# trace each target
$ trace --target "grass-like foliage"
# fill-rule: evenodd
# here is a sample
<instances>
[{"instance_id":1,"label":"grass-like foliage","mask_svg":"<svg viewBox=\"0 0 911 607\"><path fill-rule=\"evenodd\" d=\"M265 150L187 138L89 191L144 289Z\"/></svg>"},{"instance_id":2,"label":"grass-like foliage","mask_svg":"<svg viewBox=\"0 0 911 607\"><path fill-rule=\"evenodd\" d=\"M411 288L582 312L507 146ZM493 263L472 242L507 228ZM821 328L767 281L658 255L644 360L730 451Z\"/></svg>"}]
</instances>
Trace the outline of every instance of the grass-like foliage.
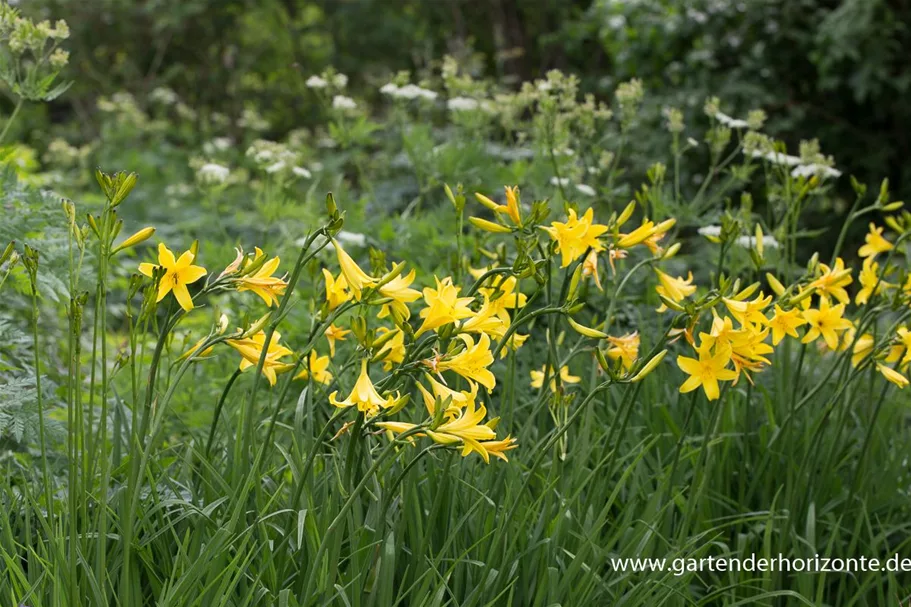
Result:
<instances>
[{"instance_id":1,"label":"grass-like foliage","mask_svg":"<svg viewBox=\"0 0 911 607\"><path fill-rule=\"evenodd\" d=\"M911 219L883 182L875 191L852 179L854 198L846 223L825 234L805 228L805 212L840 204L831 186L842 175L812 141L795 156L762 131L765 114L730 117L710 98L703 109L709 126L698 139L680 111L668 107L657 130L670 144L666 164L636 155L644 91L636 80L619 86L612 107L578 93L578 80L555 72L512 93L481 87L447 58L437 88L401 73L379 91L389 103L384 114L345 94L347 78L329 69L306 83L325 104L327 122L318 133L292 132L284 143L263 139L261 117L247 107L235 123L237 142L161 88L154 117L127 95L101 101L106 139L79 148L56 141L39 172L25 147L7 147L0 210L0 604L35 607L509 605L884 605L907 600L909 543L907 377L911 354ZM65 25L34 24L6 6L0 13L0 50L51 85L62 66ZM709 559L841 559L841 568L878 558L882 571L820 571L711 567ZM94 153L127 166L123 172L85 171ZM193 128L213 130L204 145L192 141ZM9 125L22 105L48 96L23 94ZM194 185L175 179L190 166ZM868 223L862 245L851 231ZM132 170L149 168L149 186Z\"/></svg>"}]
</instances>

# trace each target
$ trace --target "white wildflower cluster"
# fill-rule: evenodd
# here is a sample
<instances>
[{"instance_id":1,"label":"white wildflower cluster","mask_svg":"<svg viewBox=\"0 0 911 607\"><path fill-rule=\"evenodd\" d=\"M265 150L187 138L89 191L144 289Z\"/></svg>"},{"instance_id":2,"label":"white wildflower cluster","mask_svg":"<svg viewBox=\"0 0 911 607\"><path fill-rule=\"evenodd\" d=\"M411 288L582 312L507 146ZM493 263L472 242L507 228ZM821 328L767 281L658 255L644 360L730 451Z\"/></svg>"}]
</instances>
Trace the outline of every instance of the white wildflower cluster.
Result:
<instances>
[{"instance_id":1,"label":"white wildflower cluster","mask_svg":"<svg viewBox=\"0 0 911 607\"><path fill-rule=\"evenodd\" d=\"M98 110L104 113L112 115L118 122L130 124L134 126L144 126L148 121L148 117L140 107L135 98L131 93L122 91L115 93L109 97L102 96L97 99L97 106Z\"/></svg>"},{"instance_id":2,"label":"white wildflower cluster","mask_svg":"<svg viewBox=\"0 0 911 607\"><path fill-rule=\"evenodd\" d=\"M92 151L93 147L91 144L78 147L72 145L62 138L56 138L50 142L43 156L44 162L51 166L63 168L70 168L79 166L85 162Z\"/></svg>"},{"instance_id":3,"label":"white wildflower cluster","mask_svg":"<svg viewBox=\"0 0 911 607\"><path fill-rule=\"evenodd\" d=\"M270 125L268 121L263 117L253 107L247 107L242 112L241 116L237 122L239 127L258 132L261 132L269 129Z\"/></svg>"},{"instance_id":4,"label":"white wildflower cluster","mask_svg":"<svg viewBox=\"0 0 911 607\"><path fill-rule=\"evenodd\" d=\"M281 143L261 139L253 142L246 152L246 156L251 159L261 169L269 175L284 174L290 174L302 178L311 178L311 173L307 168L300 166L300 159L298 154Z\"/></svg>"},{"instance_id":5,"label":"white wildflower cluster","mask_svg":"<svg viewBox=\"0 0 911 607\"><path fill-rule=\"evenodd\" d=\"M203 150L205 154L212 156L230 149L233 144L233 140L229 137L217 137L203 144Z\"/></svg>"},{"instance_id":6,"label":"white wildflower cluster","mask_svg":"<svg viewBox=\"0 0 911 607\"><path fill-rule=\"evenodd\" d=\"M721 124L729 128L736 129L744 129L749 127L749 122L746 120L733 118L718 110L714 115L714 118Z\"/></svg>"},{"instance_id":7,"label":"white wildflower cluster","mask_svg":"<svg viewBox=\"0 0 911 607\"><path fill-rule=\"evenodd\" d=\"M179 99L177 93L170 88L163 86L159 86L152 90L149 96L151 102L163 105L173 105L178 102Z\"/></svg>"},{"instance_id":8,"label":"white wildflower cluster","mask_svg":"<svg viewBox=\"0 0 911 607\"><path fill-rule=\"evenodd\" d=\"M350 97L343 95L335 95L332 100L332 105L333 109L344 111L348 111L357 109L357 103Z\"/></svg>"},{"instance_id":9,"label":"white wildflower cluster","mask_svg":"<svg viewBox=\"0 0 911 607\"><path fill-rule=\"evenodd\" d=\"M475 99L466 97L453 97L447 101L447 108L453 112L472 112L477 110L480 105L479 101Z\"/></svg>"},{"instance_id":10,"label":"white wildflower cluster","mask_svg":"<svg viewBox=\"0 0 911 607\"><path fill-rule=\"evenodd\" d=\"M333 88L339 90L344 89L348 83L348 76L344 74L337 72L334 69L330 68L318 75L311 75L304 83L308 88L317 90Z\"/></svg>"},{"instance_id":11,"label":"white wildflower cluster","mask_svg":"<svg viewBox=\"0 0 911 607\"><path fill-rule=\"evenodd\" d=\"M821 164L812 163L808 164L801 164L794 168L791 173L792 177L799 178L809 178L815 176L822 178L837 178L841 176L842 172L832 167Z\"/></svg>"},{"instance_id":12,"label":"white wildflower cluster","mask_svg":"<svg viewBox=\"0 0 911 607\"><path fill-rule=\"evenodd\" d=\"M433 101L437 99L438 93L432 90L421 87L411 83L400 86L394 82L389 82L379 89L381 93L393 98L410 100L417 99L428 101Z\"/></svg>"},{"instance_id":13,"label":"white wildflower cluster","mask_svg":"<svg viewBox=\"0 0 911 607\"><path fill-rule=\"evenodd\" d=\"M209 162L200 166L196 173L196 178L199 183L206 186L221 185L226 183L230 176L231 172L229 168L220 164Z\"/></svg>"}]
</instances>

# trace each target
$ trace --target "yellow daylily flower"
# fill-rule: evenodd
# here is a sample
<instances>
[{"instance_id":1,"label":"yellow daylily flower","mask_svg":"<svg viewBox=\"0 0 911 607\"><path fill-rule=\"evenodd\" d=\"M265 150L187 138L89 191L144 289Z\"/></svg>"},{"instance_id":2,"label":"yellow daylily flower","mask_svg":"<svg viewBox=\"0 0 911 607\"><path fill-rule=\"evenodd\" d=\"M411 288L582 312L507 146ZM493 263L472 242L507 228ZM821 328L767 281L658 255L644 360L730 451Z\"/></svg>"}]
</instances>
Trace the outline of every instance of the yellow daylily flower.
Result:
<instances>
[{"instance_id":1,"label":"yellow daylily flower","mask_svg":"<svg viewBox=\"0 0 911 607\"><path fill-rule=\"evenodd\" d=\"M764 325L768 323L768 320L762 312L771 302L772 298L770 295L765 297L761 291L753 301L740 301L724 297L723 301L730 312L738 321L743 326L750 324Z\"/></svg>"},{"instance_id":2,"label":"yellow daylily flower","mask_svg":"<svg viewBox=\"0 0 911 607\"><path fill-rule=\"evenodd\" d=\"M462 457L466 456L472 452L476 452L483 458L485 462L489 463L489 452L484 446L484 442L494 442L493 449L499 453L507 450L512 447L497 444L492 440L496 438L495 431L485 424L481 423L486 415L486 408L482 405L476 407L474 400L471 400L453 416L434 430L426 430L426 434L436 443L444 445L462 445ZM380 422L376 425L397 434L414 429L418 425L402 422Z\"/></svg>"},{"instance_id":3,"label":"yellow daylily flower","mask_svg":"<svg viewBox=\"0 0 911 607\"><path fill-rule=\"evenodd\" d=\"M546 365L539 370L534 370L530 371L531 380L531 387L537 389L542 389L545 375ZM560 370L560 379L563 384L575 384L580 382L581 378L577 376L571 375L568 366L563 365ZM557 388L553 370L551 368L549 388L552 392L556 392Z\"/></svg>"},{"instance_id":4,"label":"yellow daylily flower","mask_svg":"<svg viewBox=\"0 0 911 607\"><path fill-rule=\"evenodd\" d=\"M606 355L612 360L621 360L623 369L629 370L637 358L640 344L640 339L637 332L618 337L607 336L607 341L613 346L606 351Z\"/></svg>"},{"instance_id":5,"label":"yellow daylily flower","mask_svg":"<svg viewBox=\"0 0 911 607\"><path fill-rule=\"evenodd\" d=\"M856 367L873 352L875 343L873 334L864 334L857 338L854 344L852 355L851 363L853 367Z\"/></svg>"},{"instance_id":6,"label":"yellow daylily flower","mask_svg":"<svg viewBox=\"0 0 911 607\"><path fill-rule=\"evenodd\" d=\"M800 337L795 329L807 323L803 317L800 310L796 309L785 311L777 304L774 307L775 313L768 325L772 331L772 343L776 347L787 334L795 338Z\"/></svg>"},{"instance_id":7,"label":"yellow daylily flower","mask_svg":"<svg viewBox=\"0 0 911 607\"><path fill-rule=\"evenodd\" d=\"M859 277L859 281L862 287L858 292L855 298L856 305L864 305L869 301L870 297L878 295L888 289L895 288L897 285L885 281L879 274L879 263L875 262L873 256L865 258Z\"/></svg>"},{"instance_id":8,"label":"yellow daylily flower","mask_svg":"<svg viewBox=\"0 0 911 607\"><path fill-rule=\"evenodd\" d=\"M649 248L650 252L654 255L659 255L664 252L664 248L659 245L659 242L665 237L667 233L676 223L676 219L668 219L654 227L654 233L644 240L642 244Z\"/></svg>"},{"instance_id":9,"label":"yellow daylily flower","mask_svg":"<svg viewBox=\"0 0 911 607\"><path fill-rule=\"evenodd\" d=\"M910 384L908 378L897 371L887 366L877 362L876 366L877 370L889 381L899 387L899 389L903 389Z\"/></svg>"},{"instance_id":10,"label":"yellow daylily flower","mask_svg":"<svg viewBox=\"0 0 911 607\"><path fill-rule=\"evenodd\" d=\"M503 337L508 327L500 317L495 314L495 310L487 296L488 295L484 295L484 303L479 311L474 314L474 316L464 321L460 326L460 330L469 333L483 333L494 337L498 339Z\"/></svg>"},{"instance_id":11,"label":"yellow daylily flower","mask_svg":"<svg viewBox=\"0 0 911 607\"><path fill-rule=\"evenodd\" d=\"M441 382L436 380L432 375L428 374L425 376L431 386L431 391L429 391L419 382L417 382L418 387L422 394L422 398L429 415L434 417L435 413L435 403L437 398L444 402L447 398L451 400L450 407L445 414L451 416L456 413L470 402L474 401L476 397L478 388L477 384L470 383L470 391L457 391L450 388Z\"/></svg>"},{"instance_id":12,"label":"yellow daylily flower","mask_svg":"<svg viewBox=\"0 0 911 607\"><path fill-rule=\"evenodd\" d=\"M692 284L693 280L692 272L689 272L686 279L679 277L675 278L655 268L660 284L656 288L656 292L667 299L676 303L680 303L687 297L696 292L696 286ZM663 303L658 309L660 313L667 309Z\"/></svg>"},{"instance_id":13,"label":"yellow daylily flower","mask_svg":"<svg viewBox=\"0 0 911 607\"><path fill-rule=\"evenodd\" d=\"M473 382L477 382L487 388L488 392L492 391L496 383L496 378L488 368L493 362L493 355L490 349L490 339L488 335L481 334L477 345L469 335L465 334L458 335L466 345L465 349L451 358L444 359L436 364L436 370L441 371L450 370Z\"/></svg>"},{"instance_id":14,"label":"yellow daylily flower","mask_svg":"<svg viewBox=\"0 0 911 607\"><path fill-rule=\"evenodd\" d=\"M329 311L333 310L351 299L351 294L349 294L346 280L344 274L340 274L338 278L334 278L331 272L327 269L323 267L322 271L325 280L326 300Z\"/></svg>"},{"instance_id":15,"label":"yellow daylily flower","mask_svg":"<svg viewBox=\"0 0 911 607\"><path fill-rule=\"evenodd\" d=\"M615 246L620 249L628 249L642 243L656 233L656 226L652 220L645 219L640 226L628 234L619 234L620 237Z\"/></svg>"},{"instance_id":16,"label":"yellow daylily flower","mask_svg":"<svg viewBox=\"0 0 911 607\"><path fill-rule=\"evenodd\" d=\"M760 372L764 366L772 363L763 355L770 354L774 351L773 347L764 342L769 332L768 328L759 330L758 325L748 325L737 332L731 343L731 360L736 376L732 384L736 385L742 373L752 385L753 381L750 372Z\"/></svg>"},{"instance_id":17,"label":"yellow daylily flower","mask_svg":"<svg viewBox=\"0 0 911 607\"><path fill-rule=\"evenodd\" d=\"M333 324L331 324L326 330L324 334L329 343L330 353L330 357L335 357L335 345L337 341L345 341L347 336L351 331L337 326Z\"/></svg>"},{"instance_id":18,"label":"yellow daylily flower","mask_svg":"<svg viewBox=\"0 0 911 607\"><path fill-rule=\"evenodd\" d=\"M488 441L481 441L480 445L488 454L508 462L505 452L513 449L518 448L517 439L510 436L508 436L502 440Z\"/></svg>"},{"instance_id":19,"label":"yellow daylily flower","mask_svg":"<svg viewBox=\"0 0 911 607\"><path fill-rule=\"evenodd\" d=\"M561 267L566 267L590 248L599 251L604 250L604 245L597 239L608 230L607 226L593 223L593 209L589 208L580 219L574 209L569 209L567 222L552 222L551 227L542 227L558 245L558 251L561 255Z\"/></svg>"},{"instance_id":20,"label":"yellow daylily flower","mask_svg":"<svg viewBox=\"0 0 911 607\"><path fill-rule=\"evenodd\" d=\"M283 278L272 276L278 268L281 259L276 256L262 265L258 270L249 275L243 276L237 279L238 292L252 291L262 299L270 307L279 304L278 296L283 295L287 287L287 281ZM262 258L264 254L260 248L256 247L254 259L249 263L254 263Z\"/></svg>"},{"instance_id":21,"label":"yellow daylily flower","mask_svg":"<svg viewBox=\"0 0 911 607\"><path fill-rule=\"evenodd\" d=\"M341 271L349 288L356 300L360 301L362 290L374 286L379 280L365 273L349 255L348 255L337 241L333 239L332 243L336 251Z\"/></svg>"},{"instance_id":22,"label":"yellow daylily flower","mask_svg":"<svg viewBox=\"0 0 911 607\"><path fill-rule=\"evenodd\" d=\"M518 186L504 186L507 203L505 211L516 226L520 225L521 221L519 199L519 191Z\"/></svg>"},{"instance_id":23,"label":"yellow daylily flower","mask_svg":"<svg viewBox=\"0 0 911 607\"><path fill-rule=\"evenodd\" d=\"M152 276L156 267L165 268L165 273L160 280L156 301L160 302L168 293L172 292L180 305L187 312L191 311L194 307L187 285L197 281L207 274L206 269L200 266L192 265L195 259L195 254L189 250L185 252L176 260L174 255L163 243L159 243L158 250L158 264L142 263L138 267L139 272L148 277Z\"/></svg>"},{"instance_id":24,"label":"yellow daylily flower","mask_svg":"<svg viewBox=\"0 0 911 607\"><path fill-rule=\"evenodd\" d=\"M814 289L823 299L834 298L843 304L849 303L850 299L846 290L844 287L851 284L853 281L850 268L846 269L844 263L843 258L837 258L833 267L820 263L819 266L823 273L808 285L808 288Z\"/></svg>"},{"instance_id":25,"label":"yellow daylily flower","mask_svg":"<svg viewBox=\"0 0 911 607\"><path fill-rule=\"evenodd\" d=\"M715 400L720 396L719 381L730 381L736 379L737 375L734 371L726 368L731 358L731 350L727 348L721 348L713 355L708 347L704 347L697 350L699 359L679 355L677 359L678 367L690 376L679 388L680 393L687 393L696 389L702 387L708 400Z\"/></svg>"},{"instance_id":26,"label":"yellow daylily flower","mask_svg":"<svg viewBox=\"0 0 911 607\"><path fill-rule=\"evenodd\" d=\"M865 237L865 244L858 250L858 255L863 258L873 258L882 253L887 252L893 249L894 245L882 236L883 227L876 227L872 221L869 225L869 231Z\"/></svg>"},{"instance_id":27,"label":"yellow daylily flower","mask_svg":"<svg viewBox=\"0 0 911 607\"><path fill-rule=\"evenodd\" d=\"M582 270L582 276L586 278L592 277L599 291L604 291L600 279L598 269L598 251L592 249L588 254L583 261Z\"/></svg>"},{"instance_id":28,"label":"yellow daylily flower","mask_svg":"<svg viewBox=\"0 0 911 607\"><path fill-rule=\"evenodd\" d=\"M509 350L516 351L525 343L529 336L528 334L522 335L514 332L507 341L506 344L507 347L502 349L500 353L500 359L505 358Z\"/></svg>"},{"instance_id":29,"label":"yellow daylily flower","mask_svg":"<svg viewBox=\"0 0 911 607\"><path fill-rule=\"evenodd\" d=\"M519 281L513 276L498 276L491 278L491 286L482 286L477 290L481 295L487 297L492 314L500 318L508 328L511 320L507 310L523 307L527 302L527 296L520 292L515 292ZM489 268L468 269L474 278L479 279L487 272Z\"/></svg>"},{"instance_id":30,"label":"yellow daylily flower","mask_svg":"<svg viewBox=\"0 0 911 607\"><path fill-rule=\"evenodd\" d=\"M407 304L415 301L421 297L421 293L409 287L415 280L416 272L413 268L407 275L400 275L384 284L378 289L380 294L384 297L391 298L391 302L385 304L378 315L379 318L385 318L390 312L389 307L394 308L400 317L406 319L410 318L410 311L407 306Z\"/></svg>"},{"instance_id":31,"label":"yellow daylily flower","mask_svg":"<svg viewBox=\"0 0 911 607\"><path fill-rule=\"evenodd\" d=\"M889 364L901 361L899 366L904 367L911 362L911 331L905 326L897 328L897 335L899 342L891 348L886 360Z\"/></svg>"},{"instance_id":32,"label":"yellow daylily flower","mask_svg":"<svg viewBox=\"0 0 911 607\"><path fill-rule=\"evenodd\" d=\"M853 326L850 320L843 318L845 304L839 304L835 306L830 306L828 299L824 297L820 299L819 309L811 309L803 311L803 316L810 328L801 343L809 343L815 340L821 335L829 348L835 350L838 346L838 333L845 331Z\"/></svg>"},{"instance_id":33,"label":"yellow daylily flower","mask_svg":"<svg viewBox=\"0 0 911 607\"><path fill-rule=\"evenodd\" d=\"M310 351L309 358L309 370L306 368L302 369L293 379L302 379L306 380L312 377L315 382L327 385L331 383L334 375L328 369L330 362L330 357L326 355L320 357L315 349Z\"/></svg>"},{"instance_id":34,"label":"yellow daylily flower","mask_svg":"<svg viewBox=\"0 0 911 607\"><path fill-rule=\"evenodd\" d=\"M387 408L392 407L398 397L391 395L384 398L378 393L367 372L367 359L362 359L361 364L361 370L358 380L347 398L341 401L337 399L337 391L332 392L329 397L329 402L338 408L355 407L367 417L374 417L381 408Z\"/></svg>"},{"instance_id":35,"label":"yellow daylily flower","mask_svg":"<svg viewBox=\"0 0 911 607\"><path fill-rule=\"evenodd\" d=\"M420 312L420 317L425 319L415 335L419 335L426 331L435 329L450 323L468 318L476 314L467 306L474 301L471 297L458 298L460 287L454 286L451 277L447 277L442 280L435 277L437 288L435 289L428 287L423 290L423 298L428 306Z\"/></svg>"},{"instance_id":36,"label":"yellow daylily flower","mask_svg":"<svg viewBox=\"0 0 911 607\"><path fill-rule=\"evenodd\" d=\"M262 373L273 387L277 380L277 373L282 373L294 368L292 364L281 362L281 358L293 354L292 350L280 344L281 334L276 331L272 335L263 365ZM242 371L258 365L262 352L265 340L265 331L260 331L251 337L239 339L229 339L225 342L243 356L238 369Z\"/></svg>"},{"instance_id":37,"label":"yellow daylily flower","mask_svg":"<svg viewBox=\"0 0 911 607\"><path fill-rule=\"evenodd\" d=\"M382 358L377 359L383 361L384 370L388 371L396 364L401 363L404 359L406 351L404 343L405 336L403 331L397 328L391 329L384 327L379 327L378 332L381 337L391 332L395 334L382 345L379 354L382 354Z\"/></svg>"}]
</instances>

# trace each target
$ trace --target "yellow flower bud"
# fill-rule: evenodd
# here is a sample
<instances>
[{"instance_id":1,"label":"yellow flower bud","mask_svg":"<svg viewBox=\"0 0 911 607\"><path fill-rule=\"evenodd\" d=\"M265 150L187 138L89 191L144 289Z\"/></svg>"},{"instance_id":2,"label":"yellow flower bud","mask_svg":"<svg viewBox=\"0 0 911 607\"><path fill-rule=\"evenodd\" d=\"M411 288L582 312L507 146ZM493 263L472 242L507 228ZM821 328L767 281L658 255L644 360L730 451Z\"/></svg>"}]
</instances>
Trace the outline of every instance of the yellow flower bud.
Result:
<instances>
[{"instance_id":1,"label":"yellow flower bud","mask_svg":"<svg viewBox=\"0 0 911 607\"><path fill-rule=\"evenodd\" d=\"M771 288L777 296L781 297L785 291L785 288L779 280L773 275L767 272L765 276Z\"/></svg>"},{"instance_id":2,"label":"yellow flower bud","mask_svg":"<svg viewBox=\"0 0 911 607\"><path fill-rule=\"evenodd\" d=\"M476 217L469 217L469 221L476 227L485 231L496 233L511 233L511 228L486 220Z\"/></svg>"},{"instance_id":3,"label":"yellow flower bud","mask_svg":"<svg viewBox=\"0 0 911 607\"><path fill-rule=\"evenodd\" d=\"M587 337L599 339L603 339L608 337L607 334L592 328L579 324L570 317L566 318L573 329L582 335Z\"/></svg>"},{"instance_id":4,"label":"yellow flower bud","mask_svg":"<svg viewBox=\"0 0 911 607\"><path fill-rule=\"evenodd\" d=\"M496 211L499 209L500 205L484 195L476 192L475 197L481 204L492 211Z\"/></svg>"},{"instance_id":5,"label":"yellow flower bud","mask_svg":"<svg viewBox=\"0 0 911 607\"><path fill-rule=\"evenodd\" d=\"M126 239L114 249L113 254L136 245L152 237L156 230L154 227L147 227L138 231Z\"/></svg>"},{"instance_id":6,"label":"yellow flower bud","mask_svg":"<svg viewBox=\"0 0 911 607\"><path fill-rule=\"evenodd\" d=\"M630 380L631 383L635 383L640 381L653 371L663 359L667 353L667 349L660 352L647 362L643 368L634 376Z\"/></svg>"}]
</instances>

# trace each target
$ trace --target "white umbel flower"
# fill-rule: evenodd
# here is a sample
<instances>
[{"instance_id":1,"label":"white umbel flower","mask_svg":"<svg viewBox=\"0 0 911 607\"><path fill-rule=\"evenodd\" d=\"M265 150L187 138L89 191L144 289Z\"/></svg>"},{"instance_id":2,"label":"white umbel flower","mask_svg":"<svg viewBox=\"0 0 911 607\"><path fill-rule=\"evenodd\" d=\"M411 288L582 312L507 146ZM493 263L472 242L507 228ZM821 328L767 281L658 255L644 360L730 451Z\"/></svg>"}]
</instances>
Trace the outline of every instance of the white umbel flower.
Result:
<instances>
[{"instance_id":1,"label":"white umbel flower","mask_svg":"<svg viewBox=\"0 0 911 607\"><path fill-rule=\"evenodd\" d=\"M588 196L595 196L596 192L594 188L586 184L578 184L575 186L577 191Z\"/></svg>"},{"instance_id":2,"label":"white umbel flower","mask_svg":"<svg viewBox=\"0 0 911 607\"><path fill-rule=\"evenodd\" d=\"M334 109L345 110L353 110L357 108L357 104L352 98L342 95L337 95L333 97L332 106Z\"/></svg>"},{"instance_id":3,"label":"white umbel flower","mask_svg":"<svg viewBox=\"0 0 911 607\"><path fill-rule=\"evenodd\" d=\"M221 184L227 181L230 174L230 168L214 163L206 163L197 170L197 179L204 184Z\"/></svg>"},{"instance_id":4,"label":"white umbel flower","mask_svg":"<svg viewBox=\"0 0 911 607\"><path fill-rule=\"evenodd\" d=\"M819 164L812 163L804 165L802 164L794 168L791 173L791 176L796 178L803 177L807 178L818 175L822 178L837 178L841 176L842 172L832 167Z\"/></svg>"},{"instance_id":5,"label":"white umbel flower","mask_svg":"<svg viewBox=\"0 0 911 607\"><path fill-rule=\"evenodd\" d=\"M316 75L311 75L305 82L305 86L312 89L322 89L327 87L328 83L325 79L321 77Z\"/></svg>"},{"instance_id":6,"label":"white umbel flower","mask_svg":"<svg viewBox=\"0 0 911 607\"><path fill-rule=\"evenodd\" d=\"M468 111L473 111L477 110L479 106L479 102L475 99L464 97L455 97L447 100L447 108L451 111L457 112Z\"/></svg>"}]
</instances>

